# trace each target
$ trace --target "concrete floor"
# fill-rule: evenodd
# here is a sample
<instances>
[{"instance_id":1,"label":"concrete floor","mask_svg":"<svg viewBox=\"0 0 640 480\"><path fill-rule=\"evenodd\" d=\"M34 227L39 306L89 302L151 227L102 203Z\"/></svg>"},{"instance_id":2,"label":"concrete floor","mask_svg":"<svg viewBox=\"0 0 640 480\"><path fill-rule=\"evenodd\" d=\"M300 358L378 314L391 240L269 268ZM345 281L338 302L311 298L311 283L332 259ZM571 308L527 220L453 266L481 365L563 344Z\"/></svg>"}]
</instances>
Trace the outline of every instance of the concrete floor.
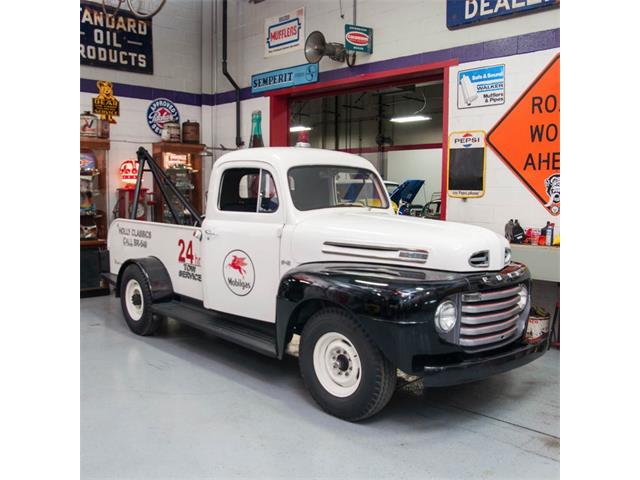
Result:
<instances>
[{"instance_id":1,"label":"concrete floor","mask_svg":"<svg viewBox=\"0 0 640 480\"><path fill-rule=\"evenodd\" d=\"M164 479L291 478L372 479L555 478L559 477L559 351L552 350L539 360L520 369L481 382L443 389L424 389L419 381L398 391L388 406L378 416L356 425L326 415L316 405L302 384L295 357L280 362L172 322L159 336L143 338L130 333L122 317L119 300L112 297L81 299L81 471L83 479Z\"/></svg>"}]
</instances>

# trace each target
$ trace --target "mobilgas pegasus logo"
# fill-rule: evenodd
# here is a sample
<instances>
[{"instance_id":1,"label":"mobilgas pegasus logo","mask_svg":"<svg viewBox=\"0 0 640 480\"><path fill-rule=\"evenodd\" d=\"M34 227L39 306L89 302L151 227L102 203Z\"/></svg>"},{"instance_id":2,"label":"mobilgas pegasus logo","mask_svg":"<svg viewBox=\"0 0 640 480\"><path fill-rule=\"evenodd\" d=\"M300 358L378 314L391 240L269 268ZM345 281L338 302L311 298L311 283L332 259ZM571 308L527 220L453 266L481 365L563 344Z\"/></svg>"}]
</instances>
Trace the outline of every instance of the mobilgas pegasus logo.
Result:
<instances>
[{"instance_id":1,"label":"mobilgas pegasus logo","mask_svg":"<svg viewBox=\"0 0 640 480\"><path fill-rule=\"evenodd\" d=\"M167 99L163 98L152 100L147 110L147 122L152 131L158 135L161 135L162 129L165 123L172 121L175 122L180 123L180 118L178 110L174 103Z\"/></svg>"},{"instance_id":2,"label":"mobilgas pegasus logo","mask_svg":"<svg viewBox=\"0 0 640 480\"><path fill-rule=\"evenodd\" d=\"M227 286L235 295L242 296L248 295L254 286L255 274L253 263L249 256L243 250L233 250L227 254L223 262L223 277Z\"/></svg>"}]
</instances>

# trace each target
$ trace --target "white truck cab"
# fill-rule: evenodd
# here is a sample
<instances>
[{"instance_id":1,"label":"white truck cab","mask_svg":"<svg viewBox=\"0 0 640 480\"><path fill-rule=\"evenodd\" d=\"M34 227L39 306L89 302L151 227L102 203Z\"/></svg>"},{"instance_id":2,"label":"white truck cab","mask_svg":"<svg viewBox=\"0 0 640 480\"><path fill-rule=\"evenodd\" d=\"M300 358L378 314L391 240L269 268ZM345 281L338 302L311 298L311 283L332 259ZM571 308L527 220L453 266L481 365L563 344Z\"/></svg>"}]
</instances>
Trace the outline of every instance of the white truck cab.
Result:
<instances>
[{"instance_id":1,"label":"white truck cab","mask_svg":"<svg viewBox=\"0 0 640 480\"><path fill-rule=\"evenodd\" d=\"M125 318L133 332L150 336L164 318L174 318L276 358L282 358L293 335L300 335L301 374L314 399L329 413L351 421L370 417L386 405L396 387L396 369L423 377L426 385L449 385L471 381L531 362L548 349L548 337L532 344L524 337L530 304L530 276L525 266L511 262L507 240L481 227L394 214L384 183L370 162L358 156L333 151L284 147L245 149L225 154L215 162L210 179L206 212L193 226L118 219L111 224L108 238L109 270L106 274L120 297ZM145 161L161 176L146 150L138 150L142 171Z\"/></svg>"}]
</instances>

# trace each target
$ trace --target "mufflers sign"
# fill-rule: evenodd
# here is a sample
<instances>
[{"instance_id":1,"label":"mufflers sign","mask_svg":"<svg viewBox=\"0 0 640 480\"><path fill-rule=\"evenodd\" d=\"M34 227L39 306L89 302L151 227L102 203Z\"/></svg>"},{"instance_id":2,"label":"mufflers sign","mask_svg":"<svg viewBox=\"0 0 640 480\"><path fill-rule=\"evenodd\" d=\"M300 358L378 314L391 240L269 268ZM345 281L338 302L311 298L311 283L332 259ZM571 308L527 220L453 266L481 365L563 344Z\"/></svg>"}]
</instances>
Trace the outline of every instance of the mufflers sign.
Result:
<instances>
[{"instance_id":1,"label":"mufflers sign","mask_svg":"<svg viewBox=\"0 0 640 480\"><path fill-rule=\"evenodd\" d=\"M294 11L289 12L283 15L266 19L264 27L265 45L265 58L278 54L290 52L302 48L304 40L304 6Z\"/></svg>"},{"instance_id":2,"label":"mufflers sign","mask_svg":"<svg viewBox=\"0 0 640 480\"><path fill-rule=\"evenodd\" d=\"M89 2L80 2L80 63L84 65L148 74L153 74L152 26L151 19L144 20L136 17L126 10L120 9L116 15L105 14L101 5Z\"/></svg>"}]
</instances>

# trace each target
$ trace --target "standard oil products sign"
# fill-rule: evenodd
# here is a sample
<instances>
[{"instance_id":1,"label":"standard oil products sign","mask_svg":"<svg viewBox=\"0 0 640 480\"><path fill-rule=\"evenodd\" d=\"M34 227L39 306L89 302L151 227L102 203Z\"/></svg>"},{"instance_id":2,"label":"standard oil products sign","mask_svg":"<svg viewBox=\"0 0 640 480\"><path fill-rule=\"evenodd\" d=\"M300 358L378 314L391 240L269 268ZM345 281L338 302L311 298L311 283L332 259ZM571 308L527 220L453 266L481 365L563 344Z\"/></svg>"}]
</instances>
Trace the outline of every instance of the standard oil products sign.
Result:
<instances>
[{"instance_id":1,"label":"standard oil products sign","mask_svg":"<svg viewBox=\"0 0 640 480\"><path fill-rule=\"evenodd\" d=\"M151 19L144 20L136 17L126 10L120 9L116 15L105 15L102 5L90 2L80 2L80 63L84 65L153 75L152 24Z\"/></svg>"},{"instance_id":2,"label":"standard oil products sign","mask_svg":"<svg viewBox=\"0 0 640 480\"><path fill-rule=\"evenodd\" d=\"M277 17L267 18L265 21L264 33L265 37L265 58L284 53L287 53L302 48L304 40L304 7L298 9Z\"/></svg>"}]
</instances>

